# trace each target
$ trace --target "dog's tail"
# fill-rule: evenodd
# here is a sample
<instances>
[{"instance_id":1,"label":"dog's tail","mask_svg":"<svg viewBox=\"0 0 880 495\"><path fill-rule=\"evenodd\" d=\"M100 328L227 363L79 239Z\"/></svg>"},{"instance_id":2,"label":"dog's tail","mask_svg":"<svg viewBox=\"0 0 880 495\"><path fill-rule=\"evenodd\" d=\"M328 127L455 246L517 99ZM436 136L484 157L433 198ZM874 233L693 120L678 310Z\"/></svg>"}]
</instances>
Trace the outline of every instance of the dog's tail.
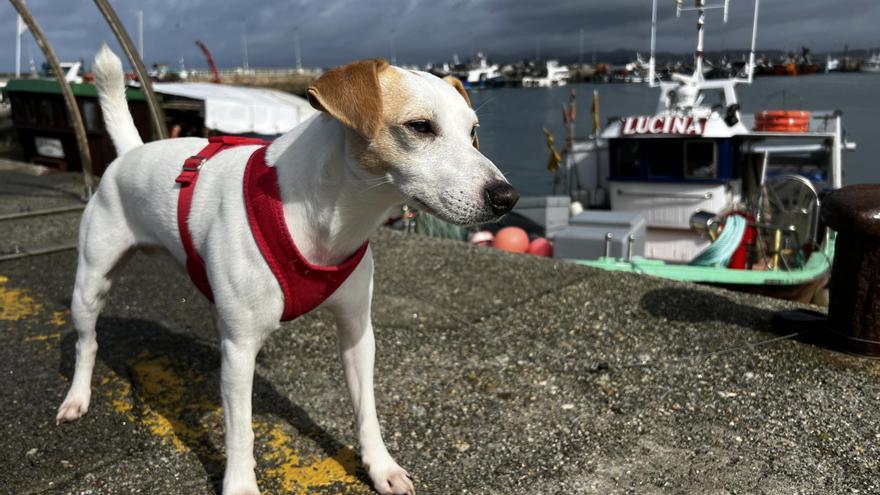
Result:
<instances>
[{"instance_id":1,"label":"dog's tail","mask_svg":"<svg viewBox=\"0 0 880 495\"><path fill-rule=\"evenodd\" d=\"M100 103L106 129L112 139L118 155L122 155L128 151L143 144L142 140L134 123L129 110L125 93L126 89L121 61L109 48L105 42L101 47L95 57L93 68Z\"/></svg>"}]
</instances>

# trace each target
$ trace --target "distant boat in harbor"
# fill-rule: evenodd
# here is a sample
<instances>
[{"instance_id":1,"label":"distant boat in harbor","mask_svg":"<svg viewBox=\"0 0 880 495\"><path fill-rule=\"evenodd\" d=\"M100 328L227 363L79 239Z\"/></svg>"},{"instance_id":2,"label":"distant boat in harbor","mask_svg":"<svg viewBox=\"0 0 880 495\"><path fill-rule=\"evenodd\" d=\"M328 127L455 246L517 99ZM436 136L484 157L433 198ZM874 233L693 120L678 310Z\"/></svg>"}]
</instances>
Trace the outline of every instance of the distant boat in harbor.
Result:
<instances>
[{"instance_id":1,"label":"distant boat in harbor","mask_svg":"<svg viewBox=\"0 0 880 495\"><path fill-rule=\"evenodd\" d=\"M832 57L829 53L826 58L825 71L827 73L840 71L841 65L840 60L836 58L832 58Z\"/></svg>"},{"instance_id":2,"label":"distant boat in harbor","mask_svg":"<svg viewBox=\"0 0 880 495\"><path fill-rule=\"evenodd\" d=\"M880 53L876 53L864 61L861 66L861 72L868 73L880 73Z\"/></svg>"},{"instance_id":3,"label":"distant boat in harbor","mask_svg":"<svg viewBox=\"0 0 880 495\"><path fill-rule=\"evenodd\" d=\"M522 77L522 87L544 87L565 86L570 76L570 72L568 66L560 65L557 60L548 60L545 64L545 66L540 75Z\"/></svg>"},{"instance_id":4,"label":"distant boat in harbor","mask_svg":"<svg viewBox=\"0 0 880 495\"><path fill-rule=\"evenodd\" d=\"M490 64L486 56L481 52L477 54L477 62L474 64L456 66L453 73L463 84L466 89L482 89L502 86L504 82L502 73L500 72L498 64Z\"/></svg>"}]
</instances>

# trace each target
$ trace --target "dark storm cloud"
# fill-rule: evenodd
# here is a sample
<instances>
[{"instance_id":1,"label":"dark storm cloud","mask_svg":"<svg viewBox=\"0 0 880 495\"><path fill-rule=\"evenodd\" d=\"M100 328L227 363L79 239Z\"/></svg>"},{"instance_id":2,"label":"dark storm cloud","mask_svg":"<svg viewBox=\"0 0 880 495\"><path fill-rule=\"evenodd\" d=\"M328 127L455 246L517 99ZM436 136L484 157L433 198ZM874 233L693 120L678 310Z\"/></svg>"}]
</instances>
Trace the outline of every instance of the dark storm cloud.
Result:
<instances>
[{"instance_id":1,"label":"dark storm cloud","mask_svg":"<svg viewBox=\"0 0 880 495\"><path fill-rule=\"evenodd\" d=\"M539 49L542 55L568 55L577 54L581 29L585 32L585 52L621 49L647 51L650 15L650 0L544 0L339 0L311 1L269 0L155 0L112 2L129 30L135 37L137 9L144 9L146 62L163 61L175 65L181 57L191 67L204 67L204 60L192 41L200 38L210 47L219 66L239 66L242 60L242 32L247 34L251 66L291 66L294 62L294 38L299 35L305 65L334 65L358 58L377 56L389 58L396 54L400 64L447 60L456 52L465 58L479 50L498 57L529 56ZM761 7L759 48L796 49L805 44L816 51L841 50L845 42L854 47L880 46L876 25L880 22L880 0L763 0ZM29 4L63 60L90 59L101 41L113 37L90 0L30 0ZM709 13L707 50L738 48L748 46L752 0L732 0L731 23L722 27L719 12ZM693 16L675 20L673 0L661 0L659 50L685 52L693 48ZM8 41L0 45L0 71L11 70L14 63L15 14L10 4L0 1L0 39ZM25 65L29 48L38 62L43 58L28 38L24 52Z\"/></svg>"}]
</instances>

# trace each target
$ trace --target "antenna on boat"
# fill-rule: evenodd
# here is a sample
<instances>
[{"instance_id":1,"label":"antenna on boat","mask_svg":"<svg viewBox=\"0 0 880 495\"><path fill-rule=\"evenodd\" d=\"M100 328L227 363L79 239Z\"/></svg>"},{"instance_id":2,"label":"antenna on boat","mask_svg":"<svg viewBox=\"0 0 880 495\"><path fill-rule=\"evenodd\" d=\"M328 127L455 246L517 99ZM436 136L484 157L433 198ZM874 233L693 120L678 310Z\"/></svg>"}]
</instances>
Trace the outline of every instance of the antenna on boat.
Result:
<instances>
[{"instance_id":1,"label":"antenna on boat","mask_svg":"<svg viewBox=\"0 0 880 495\"><path fill-rule=\"evenodd\" d=\"M698 37L695 55L694 73L690 80L695 81L703 81L703 48L705 17L705 10L723 9L723 23L727 23L729 18L730 0L724 0L723 5L706 5L706 0L694 0L695 7L684 7L684 0L675 0L676 10L676 17L680 17L682 12L694 11L698 12ZM651 27L651 47L648 68L648 81L650 87L658 87L660 82L656 72L656 40L658 0L653 0ZM752 84L755 65L755 54L757 34L759 6L760 0L755 0L755 6L753 22L753 29L748 66L746 68L746 78L734 78L735 83Z\"/></svg>"},{"instance_id":2,"label":"antenna on boat","mask_svg":"<svg viewBox=\"0 0 880 495\"><path fill-rule=\"evenodd\" d=\"M651 28L651 40L650 55L648 67L648 80L650 88L657 87L655 68L656 29L657 17L657 6L658 0L653 0ZM680 6L681 0L676 0Z\"/></svg>"},{"instance_id":3,"label":"antenna on boat","mask_svg":"<svg viewBox=\"0 0 880 495\"><path fill-rule=\"evenodd\" d=\"M753 82L754 71L755 67L755 54L757 34L758 22L759 6L760 0L755 0L755 5L753 21L753 29L747 73L747 79L741 81L744 83L749 84Z\"/></svg>"}]
</instances>

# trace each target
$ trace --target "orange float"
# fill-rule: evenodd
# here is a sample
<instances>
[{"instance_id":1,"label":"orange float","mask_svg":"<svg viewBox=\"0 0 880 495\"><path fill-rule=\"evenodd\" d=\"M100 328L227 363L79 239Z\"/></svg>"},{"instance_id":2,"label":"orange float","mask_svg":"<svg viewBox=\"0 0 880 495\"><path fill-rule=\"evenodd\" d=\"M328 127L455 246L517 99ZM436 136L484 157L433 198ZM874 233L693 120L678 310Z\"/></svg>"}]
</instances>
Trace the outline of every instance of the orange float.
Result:
<instances>
[{"instance_id":1,"label":"orange float","mask_svg":"<svg viewBox=\"0 0 880 495\"><path fill-rule=\"evenodd\" d=\"M766 132L779 132L802 133L808 132L811 117L811 113L807 111L774 110L772 111L762 111L755 115L755 131Z\"/></svg>"},{"instance_id":2,"label":"orange float","mask_svg":"<svg viewBox=\"0 0 880 495\"><path fill-rule=\"evenodd\" d=\"M505 251L516 253L526 253L529 247L529 239L527 233L522 228L516 227L506 227L499 230L496 234L492 246Z\"/></svg>"}]
</instances>

